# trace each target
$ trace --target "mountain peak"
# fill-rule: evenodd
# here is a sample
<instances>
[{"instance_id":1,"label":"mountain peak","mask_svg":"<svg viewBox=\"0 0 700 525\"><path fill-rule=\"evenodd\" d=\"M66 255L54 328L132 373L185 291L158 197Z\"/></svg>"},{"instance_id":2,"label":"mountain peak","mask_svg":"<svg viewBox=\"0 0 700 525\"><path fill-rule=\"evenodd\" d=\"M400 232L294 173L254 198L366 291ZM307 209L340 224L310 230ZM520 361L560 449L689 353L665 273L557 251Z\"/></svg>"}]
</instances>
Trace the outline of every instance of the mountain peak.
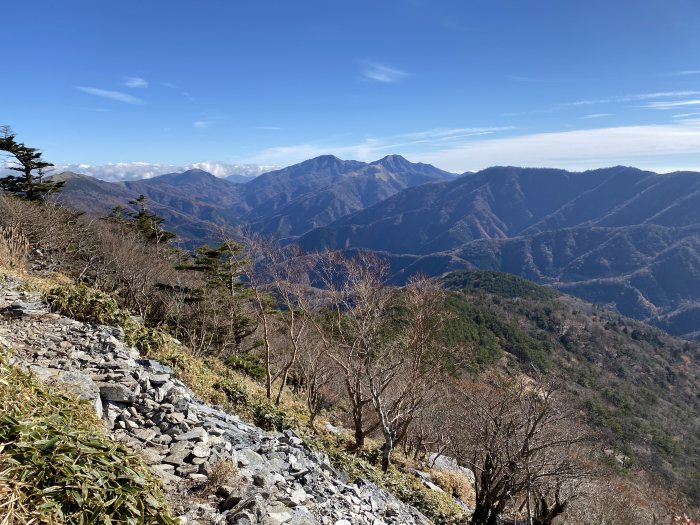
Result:
<instances>
[{"instance_id":1,"label":"mountain peak","mask_svg":"<svg viewBox=\"0 0 700 525\"><path fill-rule=\"evenodd\" d=\"M79 179L90 180L96 179L93 176L75 172L69 171L65 171L54 175L52 175L49 177L52 181L57 182L73 180Z\"/></svg>"},{"instance_id":2,"label":"mountain peak","mask_svg":"<svg viewBox=\"0 0 700 525\"><path fill-rule=\"evenodd\" d=\"M402 156L397 154L391 154L371 163L373 165L378 165L391 170L404 170L413 168L414 164L412 163Z\"/></svg>"},{"instance_id":3,"label":"mountain peak","mask_svg":"<svg viewBox=\"0 0 700 525\"><path fill-rule=\"evenodd\" d=\"M307 160L300 163L301 165L316 164L336 164L346 162L334 155L330 154L325 154Z\"/></svg>"},{"instance_id":4,"label":"mountain peak","mask_svg":"<svg viewBox=\"0 0 700 525\"><path fill-rule=\"evenodd\" d=\"M148 183L152 182L161 183L166 183L177 184L199 182L206 182L214 180L218 180L218 178L209 172L199 169L190 169L180 173L172 173L160 175L149 179L145 179L141 182Z\"/></svg>"}]
</instances>

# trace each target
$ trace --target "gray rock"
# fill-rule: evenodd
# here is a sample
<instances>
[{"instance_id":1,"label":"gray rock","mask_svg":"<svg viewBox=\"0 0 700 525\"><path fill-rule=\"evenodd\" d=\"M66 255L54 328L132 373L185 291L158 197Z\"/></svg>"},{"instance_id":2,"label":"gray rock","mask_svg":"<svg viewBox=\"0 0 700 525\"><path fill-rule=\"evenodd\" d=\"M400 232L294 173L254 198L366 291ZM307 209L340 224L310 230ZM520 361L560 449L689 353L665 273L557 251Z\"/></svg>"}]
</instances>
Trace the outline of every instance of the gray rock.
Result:
<instances>
[{"instance_id":1,"label":"gray rock","mask_svg":"<svg viewBox=\"0 0 700 525\"><path fill-rule=\"evenodd\" d=\"M97 416L102 419L104 410L98 387L92 380L91 376L85 373L73 370L66 371L54 368L47 368L39 366L32 366L31 371L41 379L48 384L54 384L62 386L65 390L81 399L89 402L93 407Z\"/></svg>"},{"instance_id":2,"label":"gray rock","mask_svg":"<svg viewBox=\"0 0 700 525\"><path fill-rule=\"evenodd\" d=\"M199 427L188 432L180 434L174 438L177 441L183 441L185 440L190 441L194 441L207 442L208 438L206 431L203 428Z\"/></svg>"},{"instance_id":3,"label":"gray rock","mask_svg":"<svg viewBox=\"0 0 700 525\"><path fill-rule=\"evenodd\" d=\"M187 449L175 452L172 452L167 456L163 459L163 463L169 464L173 465L178 466L185 463L185 459L190 456L190 451Z\"/></svg>"},{"instance_id":4,"label":"gray rock","mask_svg":"<svg viewBox=\"0 0 700 525\"><path fill-rule=\"evenodd\" d=\"M176 468L176 472L182 476L189 476L187 475L198 473L199 468L197 467L199 466L191 465L184 464Z\"/></svg>"},{"instance_id":5,"label":"gray rock","mask_svg":"<svg viewBox=\"0 0 700 525\"><path fill-rule=\"evenodd\" d=\"M474 472L465 467L459 465L456 459L448 456L433 454L428 457L428 464L436 470L461 474L473 485L475 482Z\"/></svg>"},{"instance_id":6,"label":"gray rock","mask_svg":"<svg viewBox=\"0 0 700 525\"><path fill-rule=\"evenodd\" d=\"M158 362L153 360L143 359L137 360L137 364L144 369L154 374L163 374L172 375L172 371L169 367Z\"/></svg>"},{"instance_id":7,"label":"gray rock","mask_svg":"<svg viewBox=\"0 0 700 525\"><path fill-rule=\"evenodd\" d=\"M121 384L107 383L101 382L97 384L100 394L103 401L119 402L124 403L133 403L135 399L133 391Z\"/></svg>"},{"instance_id":8,"label":"gray rock","mask_svg":"<svg viewBox=\"0 0 700 525\"><path fill-rule=\"evenodd\" d=\"M208 458L211 453L211 449L206 446L201 444L196 444L192 450L192 454L194 457L201 458Z\"/></svg>"}]
</instances>

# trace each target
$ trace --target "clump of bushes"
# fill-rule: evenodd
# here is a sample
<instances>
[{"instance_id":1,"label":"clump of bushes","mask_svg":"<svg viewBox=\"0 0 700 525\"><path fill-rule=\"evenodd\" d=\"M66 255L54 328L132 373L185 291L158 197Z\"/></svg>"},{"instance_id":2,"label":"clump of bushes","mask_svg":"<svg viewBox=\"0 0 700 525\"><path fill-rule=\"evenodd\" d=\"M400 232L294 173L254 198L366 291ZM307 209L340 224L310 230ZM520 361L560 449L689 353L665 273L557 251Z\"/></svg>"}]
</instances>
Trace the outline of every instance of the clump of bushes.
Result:
<instances>
[{"instance_id":1,"label":"clump of bushes","mask_svg":"<svg viewBox=\"0 0 700 525\"><path fill-rule=\"evenodd\" d=\"M253 418L256 425L268 431L283 431L287 429L298 427L298 423L294 417L285 411L278 408L273 404L265 400L256 400L251 406Z\"/></svg>"},{"instance_id":2,"label":"clump of bushes","mask_svg":"<svg viewBox=\"0 0 700 525\"><path fill-rule=\"evenodd\" d=\"M131 321L130 313L126 310L120 308L115 298L106 293L83 284L59 286L49 291L46 298L53 309L68 317L80 321L98 324L123 327Z\"/></svg>"},{"instance_id":3,"label":"clump of bushes","mask_svg":"<svg viewBox=\"0 0 700 525\"><path fill-rule=\"evenodd\" d=\"M6 524L57 523L72 525L100 524L127 525L167 525L176 523L168 509L158 482L139 457L120 444L111 441L102 433L99 421L89 414L85 404L40 383L31 375L8 364L7 354L0 354L0 512Z\"/></svg>"},{"instance_id":4,"label":"clump of bushes","mask_svg":"<svg viewBox=\"0 0 700 525\"><path fill-rule=\"evenodd\" d=\"M238 370L254 379L261 381L265 379L265 367L261 357L257 354L245 353L239 353L226 358L226 363L234 369Z\"/></svg>"},{"instance_id":5,"label":"clump of bushes","mask_svg":"<svg viewBox=\"0 0 700 525\"><path fill-rule=\"evenodd\" d=\"M46 294L46 298L53 310L77 320L89 323L121 327L124 331L126 343L136 347L145 355L169 344L171 338L164 332L147 326L133 319L129 311L120 307L116 299L112 295L81 283L76 285L70 284L59 286L52 289Z\"/></svg>"}]
</instances>

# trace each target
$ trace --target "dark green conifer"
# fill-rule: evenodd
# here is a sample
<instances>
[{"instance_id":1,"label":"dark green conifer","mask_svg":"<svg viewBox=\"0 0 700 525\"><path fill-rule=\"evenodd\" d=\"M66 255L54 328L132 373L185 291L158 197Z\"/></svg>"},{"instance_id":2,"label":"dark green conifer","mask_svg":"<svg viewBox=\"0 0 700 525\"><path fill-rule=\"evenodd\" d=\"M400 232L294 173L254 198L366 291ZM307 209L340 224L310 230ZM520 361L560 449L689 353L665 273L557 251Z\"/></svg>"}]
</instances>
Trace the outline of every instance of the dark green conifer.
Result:
<instances>
[{"instance_id":1,"label":"dark green conifer","mask_svg":"<svg viewBox=\"0 0 700 525\"><path fill-rule=\"evenodd\" d=\"M115 207L112 211L111 218L115 221L121 224L134 226L147 241L156 244L165 243L176 237L176 234L168 231L163 227L164 219L148 210L146 197L142 194L137 198L129 201L129 204L139 207L137 211L131 211L122 206Z\"/></svg>"},{"instance_id":2,"label":"dark green conifer","mask_svg":"<svg viewBox=\"0 0 700 525\"><path fill-rule=\"evenodd\" d=\"M0 189L19 197L32 201L44 199L48 196L60 190L65 182L44 181L44 175L54 165L42 159L42 154L38 149L29 147L22 143L17 142L14 134L9 126L3 126L0 130L0 150L9 154L13 158L7 168L20 173L20 175L10 175L0 179Z\"/></svg>"}]
</instances>

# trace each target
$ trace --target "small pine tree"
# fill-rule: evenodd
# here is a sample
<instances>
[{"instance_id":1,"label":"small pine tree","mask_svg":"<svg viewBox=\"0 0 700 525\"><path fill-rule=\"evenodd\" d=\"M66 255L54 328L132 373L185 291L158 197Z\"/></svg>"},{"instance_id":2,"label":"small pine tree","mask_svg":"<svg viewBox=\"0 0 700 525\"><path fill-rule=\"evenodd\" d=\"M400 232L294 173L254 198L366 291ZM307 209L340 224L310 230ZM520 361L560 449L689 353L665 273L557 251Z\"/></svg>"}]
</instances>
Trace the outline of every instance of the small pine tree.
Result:
<instances>
[{"instance_id":1,"label":"small pine tree","mask_svg":"<svg viewBox=\"0 0 700 525\"><path fill-rule=\"evenodd\" d=\"M138 211L134 212L128 210L122 206L117 206L112 210L111 219L121 224L135 226L141 235L149 242L156 244L165 243L176 237L176 234L168 231L163 228L164 219L149 211L145 195L141 195L128 203L138 207Z\"/></svg>"},{"instance_id":2,"label":"small pine tree","mask_svg":"<svg viewBox=\"0 0 700 525\"><path fill-rule=\"evenodd\" d=\"M19 197L33 201L45 199L49 195L59 191L65 182L44 181L44 177L48 168L54 167L51 163L44 161L41 153L38 149L29 147L22 143L18 143L15 139L15 135L9 126L2 126L0 130L0 150L8 153L13 159L8 169L19 172L20 176L10 175L0 179L0 189Z\"/></svg>"},{"instance_id":3,"label":"small pine tree","mask_svg":"<svg viewBox=\"0 0 700 525\"><path fill-rule=\"evenodd\" d=\"M244 338L250 335L255 329L255 321L249 316L246 306L250 293L241 281L242 269L246 262L241 256L243 247L238 243L228 238L217 246L211 247L205 245L197 248L193 254L193 259L189 264L181 265L180 269L195 271L201 274L206 281L205 287L195 291L189 298L189 302L201 302L206 299L216 305L216 311L226 316L226 322L220 325L219 330L213 339L220 348L228 347L237 349Z\"/></svg>"}]
</instances>

